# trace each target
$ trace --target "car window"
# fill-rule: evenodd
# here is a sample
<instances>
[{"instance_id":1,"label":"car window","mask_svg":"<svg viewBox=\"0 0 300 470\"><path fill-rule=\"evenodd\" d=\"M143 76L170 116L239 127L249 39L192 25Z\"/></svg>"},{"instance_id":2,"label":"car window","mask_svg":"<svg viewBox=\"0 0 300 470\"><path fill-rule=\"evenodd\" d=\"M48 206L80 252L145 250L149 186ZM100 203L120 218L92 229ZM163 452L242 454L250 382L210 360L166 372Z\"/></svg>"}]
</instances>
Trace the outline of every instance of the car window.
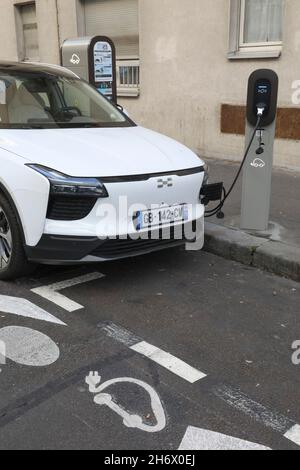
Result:
<instances>
[{"instance_id":1,"label":"car window","mask_svg":"<svg viewBox=\"0 0 300 470\"><path fill-rule=\"evenodd\" d=\"M5 73L0 71L0 126L8 128L28 128L32 127L39 128L64 127L127 127L135 124L130 120L89 84L76 78L69 78L65 76L57 76L45 73L30 72L26 73Z\"/></svg>"},{"instance_id":2,"label":"car window","mask_svg":"<svg viewBox=\"0 0 300 470\"><path fill-rule=\"evenodd\" d=\"M43 105L49 107L50 105L49 97L47 93L46 92L36 93L36 98L39 99L40 103L41 103L45 104Z\"/></svg>"}]
</instances>

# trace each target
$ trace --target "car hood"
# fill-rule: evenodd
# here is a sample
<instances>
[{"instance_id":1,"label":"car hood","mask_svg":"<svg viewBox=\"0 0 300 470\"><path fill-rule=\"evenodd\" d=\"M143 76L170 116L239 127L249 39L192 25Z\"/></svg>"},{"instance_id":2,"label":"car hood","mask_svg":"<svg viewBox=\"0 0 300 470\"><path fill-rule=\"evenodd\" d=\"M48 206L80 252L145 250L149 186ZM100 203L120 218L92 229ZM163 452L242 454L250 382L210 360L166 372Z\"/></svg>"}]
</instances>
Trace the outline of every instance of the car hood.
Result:
<instances>
[{"instance_id":1,"label":"car hood","mask_svg":"<svg viewBox=\"0 0 300 470\"><path fill-rule=\"evenodd\" d=\"M193 152L181 144L165 136L141 127L131 127L127 128L88 128L82 129L0 130L0 147L22 157L27 161L54 169L67 175L87 177L96 176L100 177L134 175L166 172L197 167L204 164Z\"/></svg>"}]
</instances>

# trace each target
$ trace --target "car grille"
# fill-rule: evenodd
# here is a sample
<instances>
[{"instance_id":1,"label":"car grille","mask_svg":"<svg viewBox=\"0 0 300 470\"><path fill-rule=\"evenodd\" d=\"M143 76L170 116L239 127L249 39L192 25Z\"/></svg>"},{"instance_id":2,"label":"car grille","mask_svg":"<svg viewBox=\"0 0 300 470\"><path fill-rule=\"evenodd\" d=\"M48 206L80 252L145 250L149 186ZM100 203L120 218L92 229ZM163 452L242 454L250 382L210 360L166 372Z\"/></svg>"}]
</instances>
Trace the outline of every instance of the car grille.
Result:
<instances>
[{"instance_id":1,"label":"car grille","mask_svg":"<svg viewBox=\"0 0 300 470\"><path fill-rule=\"evenodd\" d=\"M116 258L124 256L128 256L145 252L147 251L163 249L169 247L176 246L174 245L183 243L183 240L136 240L126 239L124 240L117 239L113 240L108 240L106 241L92 252L90 255L105 259Z\"/></svg>"},{"instance_id":2,"label":"car grille","mask_svg":"<svg viewBox=\"0 0 300 470\"><path fill-rule=\"evenodd\" d=\"M68 221L79 220L85 218L92 210L96 204L97 198L85 197L79 197L73 196L69 197L65 196L52 196L49 201L47 214L47 218L53 220L64 221Z\"/></svg>"},{"instance_id":3,"label":"car grille","mask_svg":"<svg viewBox=\"0 0 300 470\"><path fill-rule=\"evenodd\" d=\"M168 239L163 239L163 233L160 229L159 237L151 238L151 233L148 234L148 238L140 238L135 240L130 238L123 239L119 238L106 240L89 254L93 256L105 259L110 259L129 256L149 251L170 248L180 245L186 242L184 235L184 226L182 226L182 237L178 239L178 235L175 239L175 230L172 226ZM196 222L194 221L190 224L195 234L196 226Z\"/></svg>"}]
</instances>

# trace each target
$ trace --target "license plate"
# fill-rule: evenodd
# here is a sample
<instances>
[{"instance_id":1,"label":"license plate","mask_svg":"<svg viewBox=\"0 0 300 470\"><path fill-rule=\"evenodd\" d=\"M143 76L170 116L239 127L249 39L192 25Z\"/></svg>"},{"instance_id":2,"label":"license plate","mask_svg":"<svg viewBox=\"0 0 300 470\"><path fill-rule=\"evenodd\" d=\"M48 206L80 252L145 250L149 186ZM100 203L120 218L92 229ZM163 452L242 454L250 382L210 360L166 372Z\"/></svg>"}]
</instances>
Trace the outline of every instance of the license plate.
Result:
<instances>
[{"instance_id":1,"label":"license plate","mask_svg":"<svg viewBox=\"0 0 300 470\"><path fill-rule=\"evenodd\" d=\"M140 211L135 214L135 225L137 230L161 226L174 224L178 222L182 222L188 220L188 206L184 205L177 205L159 208L146 211Z\"/></svg>"}]
</instances>

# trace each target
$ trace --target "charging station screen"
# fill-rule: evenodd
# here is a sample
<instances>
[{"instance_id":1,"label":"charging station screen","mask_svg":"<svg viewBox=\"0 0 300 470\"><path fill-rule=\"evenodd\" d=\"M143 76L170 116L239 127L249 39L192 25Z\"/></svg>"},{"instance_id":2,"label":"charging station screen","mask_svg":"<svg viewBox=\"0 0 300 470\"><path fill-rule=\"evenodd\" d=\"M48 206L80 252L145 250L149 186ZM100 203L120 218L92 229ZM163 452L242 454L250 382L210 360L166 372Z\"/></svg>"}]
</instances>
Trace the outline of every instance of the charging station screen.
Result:
<instances>
[{"instance_id":1,"label":"charging station screen","mask_svg":"<svg viewBox=\"0 0 300 470\"><path fill-rule=\"evenodd\" d=\"M100 41L95 44L94 49L94 74L96 87L98 91L107 97L112 99L113 93L113 56L112 49L111 45L107 42Z\"/></svg>"},{"instance_id":2,"label":"charging station screen","mask_svg":"<svg viewBox=\"0 0 300 470\"><path fill-rule=\"evenodd\" d=\"M255 85L255 91L254 108L254 112L256 115L257 111L257 106L260 105L264 105L265 107L265 115L268 115L270 107L271 97L271 82L268 80L258 80Z\"/></svg>"}]
</instances>

